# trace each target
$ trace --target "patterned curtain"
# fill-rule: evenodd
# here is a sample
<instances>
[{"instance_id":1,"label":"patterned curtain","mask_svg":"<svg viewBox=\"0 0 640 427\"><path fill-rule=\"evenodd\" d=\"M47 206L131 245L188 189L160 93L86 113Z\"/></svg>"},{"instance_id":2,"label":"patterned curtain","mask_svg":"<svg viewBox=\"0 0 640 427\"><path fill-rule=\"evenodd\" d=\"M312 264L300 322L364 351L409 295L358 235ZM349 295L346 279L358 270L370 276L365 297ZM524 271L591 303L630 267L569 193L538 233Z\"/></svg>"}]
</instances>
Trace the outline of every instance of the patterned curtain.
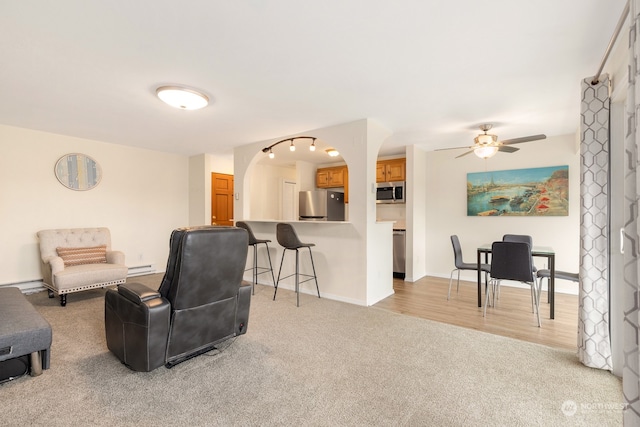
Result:
<instances>
[{"instance_id":1,"label":"patterned curtain","mask_svg":"<svg viewBox=\"0 0 640 427\"><path fill-rule=\"evenodd\" d=\"M591 85L592 78L585 79L582 83L581 124L581 223L579 311L578 334L578 356L581 362L587 366L602 369L612 370L612 361L609 328L609 191L609 125L610 119L609 77L604 74L597 85Z\"/></svg>"},{"instance_id":2,"label":"patterned curtain","mask_svg":"<svg viewBox=\"0 0 640 427\"><path fill-rule=\"evenodd\" d=\"M624 290L625 296L624 317L624 355L623 392L626 405L624 412L624 425L640 425L640 380L639 376L640 368L639 348L640 330L640 295L639 291L640 265L638 259L640 248L640 234L638 217L639 201L640 177L636 172L638 168L638 149L640 133L638 131L638 115L640 107L637 103L640 99L640 87L636 86L639 71L638 60L640 56L640 47L636 39L639 20L640 0L631 0L630 5L629 61L629 81L626 104L625 143L624 182L625 206L624 265Z\"/></svg>"}]
</instances>

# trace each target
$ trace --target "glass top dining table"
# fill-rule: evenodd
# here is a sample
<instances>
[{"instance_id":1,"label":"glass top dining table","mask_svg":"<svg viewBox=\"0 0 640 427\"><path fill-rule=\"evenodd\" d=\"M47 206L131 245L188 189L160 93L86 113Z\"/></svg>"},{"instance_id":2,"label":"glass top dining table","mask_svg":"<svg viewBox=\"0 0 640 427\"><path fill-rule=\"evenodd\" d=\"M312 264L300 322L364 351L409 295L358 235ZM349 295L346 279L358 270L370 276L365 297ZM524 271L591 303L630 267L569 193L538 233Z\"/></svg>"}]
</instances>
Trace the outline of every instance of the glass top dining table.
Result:
<instances>
[{"instance_id":1,"label":"glass top dining table","mask_svg":"<svg viewBox=\"0 0 640 427\"><path fill-rule=\"evenodd\" d=\"M548 268L550 271L550 275L548 288L550 309L550 319L554 319L555 299L555 252L552 247L544 246L532 246L532 256L537 257L543 257L548 259ZM484 253L484 263L488 265L489 255L492 250L492 244L485 244L477 248L477 271L478 307L482 307L482 288L481 283L482 269L481 271L482 256Z\"/></svg>"}]
</instances>

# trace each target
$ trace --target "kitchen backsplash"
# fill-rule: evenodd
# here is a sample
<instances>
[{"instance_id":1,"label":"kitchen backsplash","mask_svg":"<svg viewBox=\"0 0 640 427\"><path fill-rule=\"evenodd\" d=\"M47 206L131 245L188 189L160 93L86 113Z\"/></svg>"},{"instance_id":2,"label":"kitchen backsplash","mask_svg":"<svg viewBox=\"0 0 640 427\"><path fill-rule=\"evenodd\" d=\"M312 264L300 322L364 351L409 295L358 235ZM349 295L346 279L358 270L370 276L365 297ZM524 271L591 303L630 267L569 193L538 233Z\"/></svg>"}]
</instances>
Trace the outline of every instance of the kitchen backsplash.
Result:
<instances>
[{"instance_id":1,"label":"kitchen backsplash","mask_svg":"<svg viewBox=\"0 0 640 427\"><path fill-rule=\"evenodd\" d=\"M394 228L405 228L406 215L406 211L405 204L379 204L376 207L377 211L376 217L378 221L394 221L395 223Z\"/></svg>"}]
</instances>

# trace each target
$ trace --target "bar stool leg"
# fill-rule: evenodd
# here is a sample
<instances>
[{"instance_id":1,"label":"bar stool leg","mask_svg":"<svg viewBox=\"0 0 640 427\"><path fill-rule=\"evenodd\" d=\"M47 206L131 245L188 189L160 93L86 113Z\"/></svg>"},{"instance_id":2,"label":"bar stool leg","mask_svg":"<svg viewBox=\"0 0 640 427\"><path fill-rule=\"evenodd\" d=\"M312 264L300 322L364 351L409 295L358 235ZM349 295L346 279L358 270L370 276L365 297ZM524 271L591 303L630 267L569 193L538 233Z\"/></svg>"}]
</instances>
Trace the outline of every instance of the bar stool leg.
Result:
<instances>
[{"instance_id":1,"label":"bar stool leg","mask_svg":"<svg viewBox=\"0 0 640 427\"><path fill-rule=\"evenodd\" d=\"M310 256L314 278L316 285L318 296L320 299L319 285L318 287L317 277L314 264L311 248L309 247L308 247L310 254Z\"/></svg>"},{"instance_id":2,"label":"bar stool leg","mask_svg":"<svg viewBox=\"0 0 640 427\"><path fill-rule=\"evenodd\" d=\"M296 260L295 281L295 288L297 300L297 307L299 307L299 252L297 248L296 251Z\"/></svg>"},{"instance_id":3,"label":"bar stool leg","mask_svg":"<svg viewBox=\"0 0 640 427\"><path fill-rule=\"evenodd\" d=\"M273 299L275 301L276 296L278 287L279 281L281 274L284 258L287 249L285 248L283 251L283 256L282 254L281 262L279 270L278 277L277 281L275 283L275 287Z\"/></svg>"},{"instance_id":4,"label":"bar stool leg","mask_svg":"<svg viewBox=\"0 0 640 427\"><path fill-rule=\"evenodd\" d=\"M252 295L255 295L255 285L257 281L257 275L258 277L257 270L257 243L251 246L253 246L253 261L252 290Z\"/></svg>"},{"instance_id":5,"label":"bar stool leg","mask_svg":"<svg viewBox=\"0 0 640 427\"><path fill-rule=\"evenodd\" d=\"M276 283L272 265L272 262L271 262L269 250L268 243L265 242L265 244L267 252L267 256L269 264L270 271L272 276L272 279L275 287L275 283Z\"/></svg>"}]
</instances>

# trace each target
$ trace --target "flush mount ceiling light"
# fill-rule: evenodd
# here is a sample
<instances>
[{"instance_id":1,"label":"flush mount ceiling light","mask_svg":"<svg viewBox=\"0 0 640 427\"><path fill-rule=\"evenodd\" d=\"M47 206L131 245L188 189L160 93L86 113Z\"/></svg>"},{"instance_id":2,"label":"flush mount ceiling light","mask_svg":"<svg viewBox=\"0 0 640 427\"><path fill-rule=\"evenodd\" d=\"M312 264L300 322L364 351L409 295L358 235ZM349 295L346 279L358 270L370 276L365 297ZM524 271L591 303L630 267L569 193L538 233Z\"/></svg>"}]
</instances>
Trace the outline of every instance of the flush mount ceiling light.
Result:
<instances>
[{"instance_id":1,"label":"flush mount ceiling light","mask_svg":"<svg viewBox=\"0 0 640 427\"><path fill-rule=\"evenodd\" d=\"M156 91L157 96L164 102L173 107L186 110L194 110L202 108L208 105L209 100L207 96L195 90L177 86L161 86Z\"/></svg>"},{"instance_id":2,"label":"flush mount ceiling light","mask_svg":"<svg viewBox=\"0 0 640 427\"><path fill-rule=\"evenodd\" d=\"M336 149L332 148L330 148L325 150L328 155L332 157L335 157L339 155L339 153Z\"/></svg>"}]
</instances>

